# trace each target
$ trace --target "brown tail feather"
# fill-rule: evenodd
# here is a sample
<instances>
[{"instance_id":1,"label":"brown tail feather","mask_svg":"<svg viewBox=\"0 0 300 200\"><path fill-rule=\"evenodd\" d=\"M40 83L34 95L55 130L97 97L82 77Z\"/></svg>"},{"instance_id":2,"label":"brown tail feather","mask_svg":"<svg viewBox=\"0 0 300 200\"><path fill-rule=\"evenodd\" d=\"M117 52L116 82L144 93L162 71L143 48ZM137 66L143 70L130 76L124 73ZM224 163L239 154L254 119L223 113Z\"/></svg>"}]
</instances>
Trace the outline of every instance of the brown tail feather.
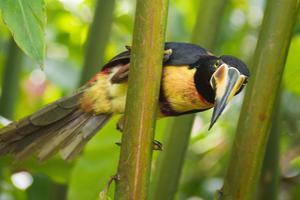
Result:
<instances>
[{"instance_id":1,"label":"brown tail feather","mask_svg":"<svg viewBox=\"0 0 300 200\"><path fill-rule=\"evenodd\" d=\"M63 120L60 121L47 127L40 128L39 130L28 136L22 140L20 140L14 144L16 146L20 148L14 150L14 155L16 160L21 160L34 153L34 152L38 152L42 150L45 145L50 142L52 138L55 138L60 131L66 125L73 121L77 118L82 114L82 112L78 110L71 114ZM25 145L26 141L29 141Z\"/></svg>"},{"instance_id":2,"label":"brown tail feather","mask_svg":"<svg viewBox=\"0 0 300 200\"><path fill-rule=\"evenodd\" d=\"M38 156L39 160L45 160L49 158L54 154L61 148L62 148L65 143L74 135L76 135L78 131L87 121L91 116L91 115L85 113L83 114L66 125L58 131L56 132L56 136L49 139L51 140L45 144L42 149L38 152Z\"/></svg>"},{"instance_id":3,"label":"brown tail feather","mask_svg":"<svg viewBox=\"0 0 300 200\"><path fill-rule=\"evenodd\" d=\"M13 154L17 162L36 152L40 161L49 158L56 153L59 149L63 149L63 159L69 159L81 151L84 145L97 131L101 129L111 116L111 114L94 115L81 111L79 107L79 101L82 91L80 91L70 96L57 101L49 105L37 112L17 122L12 123L0 130L0 155L7 154Z\"/></svg>"},{"instance_id":4,"label":"brown tail feather","mask_svg":"<svg viewBox=\"0 0 300 200\"><path fill-rule=\"evenodd\" d=\"M93 116L80 128L78 133L73 135L65 146L61 151L61 155L63 159L67 160L71 160L72 159L78 154L81 152L84 146L97 132L97 131L101 129L111 117L113 115L106 115L102 114L102 115Z\"/></svg>"}]
</instances>

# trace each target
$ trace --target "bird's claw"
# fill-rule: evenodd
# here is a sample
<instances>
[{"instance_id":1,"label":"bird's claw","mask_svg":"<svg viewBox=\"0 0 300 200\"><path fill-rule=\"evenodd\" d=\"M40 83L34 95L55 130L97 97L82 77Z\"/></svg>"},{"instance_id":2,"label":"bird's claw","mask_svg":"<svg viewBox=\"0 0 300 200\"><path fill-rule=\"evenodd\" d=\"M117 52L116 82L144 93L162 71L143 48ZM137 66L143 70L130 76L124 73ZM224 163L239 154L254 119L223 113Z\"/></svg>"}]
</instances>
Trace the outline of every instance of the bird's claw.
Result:
<instances>
[{"instance_id":1,"label":"bird's claw","mask_svg":"<svg viewBox=\"0 0 300 200\"><path fill-rule=\"evenodd\" d=\"M127 45L125 45L125 48L129 51L131 51L131 46Z\"/></svg>"},{"instance_id":2,"label":"bird's claw","mask_svg":"<svg viewBox=\"0 0 300 200\"><path fill-rule=\"evenodd\" d=\"M160 142L156 140L155 139L152 143L152 150L162 151L163 149L163 144ZM121 142L117 142L115 143L117 146L121 146Z\"/></svg>"},{"instance_id":3,"label":"bird's claw","mask_svg":"<svg viewBox=\"0 0 300 200\"><path fill-rule=\"evenodd\" d=\"M163 144L160 142L156 140L154 140L153 143L153 147L152 148L153 150L162 151L163 149Z\"/></svg>"},{"instance_id":4,"label":"bird's claw","mask_svg":"<svg viewBox=\"0 0 300 200\"><path fill-rule=\"evenodd\" d=\"M173 52L172 49L166 49L168 50L164 50L164 53L163 60L165 63L168 59L169 61L169 59Z\"/></svg>"},{"instance_id":5,"label":"bird's claw","mask_svg":"<svg viewBox=\"0 0 300 200\"><path fill-rule=\"evenodd\" d=\"M117 123L116 125L116 129L121 132L123 132L123 125L121 123Z\"/></svg>"},{"instance_id":6,"label":"bird's claw","mask_svg":"<svg viewBox=\"0 0 300 200\"><path fill-rule=\"evenodd\" d=\"M116 129L122 133L124 129L124 117L120 117L120 118L117 123L116 125Z\"/></svg>"}]
</instances>

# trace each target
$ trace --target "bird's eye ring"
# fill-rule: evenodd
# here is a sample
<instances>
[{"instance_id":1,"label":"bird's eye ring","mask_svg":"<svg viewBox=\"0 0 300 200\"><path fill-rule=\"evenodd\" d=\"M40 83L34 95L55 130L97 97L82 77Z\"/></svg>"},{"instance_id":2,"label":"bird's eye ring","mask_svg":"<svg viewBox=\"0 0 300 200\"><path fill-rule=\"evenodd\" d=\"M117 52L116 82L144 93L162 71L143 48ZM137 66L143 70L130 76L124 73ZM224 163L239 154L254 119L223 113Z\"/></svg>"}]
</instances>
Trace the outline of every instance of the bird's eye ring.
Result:
<instances>
[{"instance_id":1,"label":"bird's eye ring","mask_svg":"<svg viewBox=\"0 0 300 200\"><path fill-rule=\"evenodd\" d=\"M218 68L218 67L220 63L220 61L218 59L215 64L213 66L214 68Z\"/></svg>"}]
</instances>

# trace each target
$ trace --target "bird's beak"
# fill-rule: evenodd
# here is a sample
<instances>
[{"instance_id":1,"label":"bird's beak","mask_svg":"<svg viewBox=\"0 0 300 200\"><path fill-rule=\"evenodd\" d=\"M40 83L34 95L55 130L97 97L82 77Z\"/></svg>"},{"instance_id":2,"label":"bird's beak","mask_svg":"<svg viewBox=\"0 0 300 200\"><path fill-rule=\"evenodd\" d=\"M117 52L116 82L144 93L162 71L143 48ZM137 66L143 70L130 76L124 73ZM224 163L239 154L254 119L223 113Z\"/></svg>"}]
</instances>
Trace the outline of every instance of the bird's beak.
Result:
<instances>
[{"instance_id":1,"label":"bird's beak","mask_svg":"<svg viewBox=\"0 0 300 200\"><path fill-rule=\"evenodd\" d=\"M210 125L209 128L210 130L214 124L217 120L225 108L227 104L232 98L243 84L246 77L240 73L237 69L230 66L224 63L215 71L211 78L210 83L212 87L215 91L215 103Z\"/></svg>"}]
</instances>

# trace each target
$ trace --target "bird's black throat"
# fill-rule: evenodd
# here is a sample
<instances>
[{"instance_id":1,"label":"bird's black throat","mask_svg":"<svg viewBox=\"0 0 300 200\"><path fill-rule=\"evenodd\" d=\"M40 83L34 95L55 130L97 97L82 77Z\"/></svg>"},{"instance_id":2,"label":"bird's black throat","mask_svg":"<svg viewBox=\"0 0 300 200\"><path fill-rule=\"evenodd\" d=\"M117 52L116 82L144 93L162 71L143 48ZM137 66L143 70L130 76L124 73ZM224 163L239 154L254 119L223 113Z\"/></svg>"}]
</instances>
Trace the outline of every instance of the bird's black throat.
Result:
<instances>
[{"instance_id":1,"label":"bird's black throat","mask_svg":"<svg viewBox=\"0 0 300 200\"><path fill-rule=\"evenodd\" d=\"M196 68L196 71L194 76L194 80L197 91L205 100L211 103L214 103L215 99L215 93L210 84L210 79L213 73L213 71L211 68L202 66Z\"/></svg>"}]
</instances>

